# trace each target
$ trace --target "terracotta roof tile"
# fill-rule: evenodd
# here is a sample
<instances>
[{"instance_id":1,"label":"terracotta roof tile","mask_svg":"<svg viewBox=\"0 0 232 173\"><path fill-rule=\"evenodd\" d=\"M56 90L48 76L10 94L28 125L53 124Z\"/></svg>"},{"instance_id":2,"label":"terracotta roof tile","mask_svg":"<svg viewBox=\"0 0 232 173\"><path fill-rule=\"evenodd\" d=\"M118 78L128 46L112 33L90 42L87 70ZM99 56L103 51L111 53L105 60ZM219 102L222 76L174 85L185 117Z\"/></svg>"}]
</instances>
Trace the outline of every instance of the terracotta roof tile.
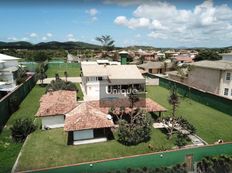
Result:
<instances>
[{"instance_id":1,"label":"terracotta roof tile","mask_svg":"<svg viewBox=\"0 0 232 173\"><path fill-rule=\"evenodd\" d=\"M108 114L102 112L98 109L88 104L88 102L83 102L70 112L66 114L64 129L66 131L75 131L79 130L90 129L105 128L114 127L114 124L112 120L107 118L107 116Z\"/></svg>"},{"instance_id":2,"label":"terracotta roof tile","mask_svg":"<svg viewBox=\"0 0 232 173\"><path fill-rule=\"evenodd\" d=\"M40 106L38 111L36 114L36 116L42 117L44 116L48 116L61 115L66 113L70 111L75 108L77 104L76 99L76 91L69 91L61 90L59 91L49 92L41 97L40 102Z\"/></svg>"}]
</instances>

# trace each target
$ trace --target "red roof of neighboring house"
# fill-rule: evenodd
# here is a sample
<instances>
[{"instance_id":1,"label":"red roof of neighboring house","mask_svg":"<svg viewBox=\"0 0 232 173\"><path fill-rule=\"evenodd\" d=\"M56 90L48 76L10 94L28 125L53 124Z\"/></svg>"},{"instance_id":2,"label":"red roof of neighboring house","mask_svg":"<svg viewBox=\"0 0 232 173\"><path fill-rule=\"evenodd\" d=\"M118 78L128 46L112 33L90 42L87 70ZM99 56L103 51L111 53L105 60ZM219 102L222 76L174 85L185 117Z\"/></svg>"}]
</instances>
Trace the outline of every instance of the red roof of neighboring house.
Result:
<instances>
[{"instance_id":1,"label":"red roof of neighboring house","mask_svg":"<svg viewBox=\"0 0 232 173\"><path fill-rule=\"evenodd\" d=\"M173 58L178 62L182 61L188 63L195 62L193 60L194 58L187 56L178 56Z\"/></svg>"},{"instance_id":2,"label":"red roof of neighboring house","mask_svg":"<svg viewBox=\"0 0 232 173\"><path fill-rule=\"evenodd\" d=\"M64 127L65 132L66 131L75 131L88 129L107 128L114 127L114 124L112 120L107 118L108 114L102 112L98 109L92 106L87 102L82 102L84 103L80 103L77 107L67 114L66 115Z\"/></svg>"},{"instance_id":3,"label":"red roof of neighboring house","mask_svg":"<svg viewBox=\"0 0 232 173\"><path fill-rule=\"evenodd\" d=\"M61 90L59 91L49 92L42 96L40 100L40 106L38 111L36 114L36 116L42 117L46 116L50 116L61 115L66 113L70 111L75 108L76 104L77 104L76 99L76 91L71 91Z\"/></svg>"},{"instance_id":4,"label":"red roof of neighboring house","mask_svg":"<svg viewBox=\"0 0 232 173\"><path fill-rule=\"evenodd\" d=\"M114 112L116 113L121 111L119 110L123 107L124 108L126 113L127 113L131 112L132 108L131 107L131 102L127 99L114 99L110 100L92 101L87 102L91 105L96 108L100 109L102 112L107 113L108 113L111 108L114 108ZM140 108L145 110L149 112L164 112L168 110L149 98L144 99L140 99L140 100L134 103L134 108Z\"/></svg>"}]
</instances>

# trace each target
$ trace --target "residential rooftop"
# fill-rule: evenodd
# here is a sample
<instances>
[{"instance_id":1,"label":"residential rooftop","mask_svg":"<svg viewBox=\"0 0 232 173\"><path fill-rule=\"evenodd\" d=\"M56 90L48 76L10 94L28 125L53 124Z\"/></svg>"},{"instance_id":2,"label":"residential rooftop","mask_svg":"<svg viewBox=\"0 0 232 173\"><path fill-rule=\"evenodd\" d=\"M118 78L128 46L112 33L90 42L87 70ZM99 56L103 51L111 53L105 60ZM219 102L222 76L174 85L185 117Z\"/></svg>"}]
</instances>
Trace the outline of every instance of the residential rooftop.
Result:
<instances>
[{"instance_id":1,"label":"residential rooftop","mask_svg":"<svg viewBox=\"0 0 232 173\"><path fill-rule=\"evenodd\" d=\"M232 62L230 61L221 60L219 61L211 61L205 60L203 61L202 61L191 63L192 66L199 67L214 69L223 70L232 70Z\"/></svg>"},{"instance_id":2,"label":"residential rooftop","mask_svg":"<svg viewBox=\"0 0 232 173\"><path fill-rule=\"evenodd\" d=\"M83 76L88 77L106 76L110 79L144 79L136 65L96 65L92 64L94 65L84 65L82 66L82 70Z\"/></svg>"},{"instance_id":3,"label":"residential rooftop","mask_svg":"<svg viewBox=\"0 0 232 173\"><path fill-rule=\"evenodd\" d=\"M14 60L19 60L20 58L15 57L3 54L0 53L0 59L1 61Z\"/></svg>"},{"instance_id":4,"label":"residential rooftop","mask_svg":"<svg viewBox=\"0 0 232 173\"><path fill-rule=\"evenodd\" d=\"M70 112L66 114L65 122L64 126L64 130L66 131L70 131L83 130L90 129L107 128L114 127L114 124L111 118L108 114L102 112L98 109L92 106L86 102L82 102L84 103L81 103L74 109Z\"/></svg>"},{"instance_id":5,"label":"residential rooftop","mask_svg":"<svg viewBox=\"0 0 232 173\"><path fill-rule=\"evenodd\" d=\"M75 108L77 104L76 101L76 91L69 91L61 90L59 91L49 92L42 96L40 100L40 106L38 111L35 115L41 117L48 116L63 115L68 112Z\"/></svg>"},{"instance_id":6,"label":"residential rooftop","mask_svg":"<svg viewBox=\"0 0 232 173\"><path fill-rule=\"evenodd\" d=\"M140 68L147 69L148 69L154 68L152 69L156 68L157 69L164 68L164 64L166 63L163 62L152 62L150 61L145 63L137 66ZM167 68L171 68L172 66L172 64L171 63L167 63Z\"/></svg>"}]
</instances>

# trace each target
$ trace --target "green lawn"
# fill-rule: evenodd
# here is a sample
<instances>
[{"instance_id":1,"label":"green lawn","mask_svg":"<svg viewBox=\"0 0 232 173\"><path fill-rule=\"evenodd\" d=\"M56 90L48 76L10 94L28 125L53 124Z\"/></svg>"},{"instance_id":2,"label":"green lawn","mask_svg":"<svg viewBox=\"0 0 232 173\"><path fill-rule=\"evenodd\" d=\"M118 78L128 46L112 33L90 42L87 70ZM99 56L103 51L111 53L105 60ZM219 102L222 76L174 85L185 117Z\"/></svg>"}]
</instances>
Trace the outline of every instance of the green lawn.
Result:
<instances>
[{"instance_id":1,"label":"green lawn","mask_svg":"<svg viewBox=\"0 0 232 173\"><path fill-rule=\"evenodd\" d=\"M36 113L39 106L39 100L43 93L44 93L45 89L37 85L32 90L20 105L20 109L11 116L1 134L0 135L0 172L4 172L5 173L10 172L15 161L22 146L22 144L18 144L13 142L11 138L10 127L16 119L23 117L29 117L34 118L34 114Z\"/></svg>"},{"instance_id":2,"label":"green lawn","mask_svg":"<svg viewBox=\"0 0 232 173\"><path fill-rule=\"evenodd\" d=\"M60 77L64 77L64 72L66 71L68 75L68 77L80 77L80 68L76 63L75 67L73 64L73 66L66 64L62 64L64 65L54 66L49 67L51 66L49 66L48 70L46 72L47 76L50 77L55 77L55 74L58 73Z\"/></svg>"},{"instance_id":3,"label":"green lawn","mask_svg":"<svg viewBox=\"0 0 232 173\"><path fill-rule=\"evenodd\" d=\"M182 116L191 122L197 129L197 134L209 143L213 143L219 139L223 139L225 141L232 141L232 116L226 114L204 105L194 101L186 98L181 98L181 103L177 109L177 114L178 116ZM164 106L170 110L164 115L170 115L171 106L168 104L168 100L169 92L167 89L157 86L148 86L147 88L148 94L148 96L157 102Z\"/></svg>"},{"instance_id":4,"label":"green lawn","mask_svg":"<svg viewBox=\"0 0 232 173\"><path fill-rule=\"evenodd\" d=\"M76 84L78 90L77 95L77 100L83 100L83 93L79 83Z\"/></svg>"},{"instance_id":5,"label":"green lawn","mask_svg":"<svg viewBox=\"0 0 232 173\"><path fill-rule=\"evenodd\" d=\"M39 168L44 168L54 166L59 166L67 164L71 164L88 161L118 157L138 154L151 152L152 151L148 148L148 144L152 144L155 148L155 151L163 150L172 148L174 146L173 142L176 138L174 136L172 140L168 141L166 135L159 130L153 128L151 140L146 143L142 143L136 146L132 146L128 147L121 144L114 140L109 141L101 143L91 144L76 146L67 146L67 135L62 128L60 129L56 129L45 131L37 131L32 134L26 144L23 150L18 166L17 170L27 170Z\"/></svg>"}]
</instances>

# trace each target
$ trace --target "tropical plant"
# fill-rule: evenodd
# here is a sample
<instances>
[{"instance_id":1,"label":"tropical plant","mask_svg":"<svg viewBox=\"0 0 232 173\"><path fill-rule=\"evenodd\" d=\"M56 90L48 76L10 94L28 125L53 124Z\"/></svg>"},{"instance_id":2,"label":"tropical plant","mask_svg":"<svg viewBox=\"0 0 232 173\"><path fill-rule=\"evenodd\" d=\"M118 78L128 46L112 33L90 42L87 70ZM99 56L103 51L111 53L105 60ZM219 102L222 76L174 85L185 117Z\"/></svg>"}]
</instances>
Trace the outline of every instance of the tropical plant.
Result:
<instances>
[{"instance_id":1,"label":"tropical plant","mask_svg":"<svg viewBox=\"0 0 232 173\"><path fill-rule=\"evenodd\" d=\"M47 79L47 76L45 72L45 68L44 63L40 63L37 70L36 69L37 74L36 72L37 80L38 78L43 86L43 81L46 77Z\"/></svg>"},{"instance_id":2,"label":"tropical plant","mask_svg":"<svg viewBox=\"0 0 232 173\"><path fill-rule=\"evenodd\" d=\"M109 51L113 50L114 46L114 42L115 42L110 35L103 35L99 37L96 37L96 40L100 42L102 45L103 50Z\"/></svg>"},{"instance_id":3,"label":"tropical plant","mask_svg":"<svg viewBox=\"0 0 232 173\"><path fill-rule=\"evenodd\" d=\"M121 119L118 121L119 127L117 133L117 140L121 143L125 145L134 145L138 144L142 142L148 141L150 139L151 129L151 123L152 125L151 117L147 114L144 112L140 110L135 110L137 111L132 111L130 116L130 120L128 121Z\"/></svg>"},{"instance_id":4,"label":"tropical plant","mask_svg":"<svg viewBox=\"0 0 232 173\"><path fill-rule=\"evenodd\" d=\"M176 123L176 111L177 107L179 104L179 99L176 88L175 86L174 86L170 88L170 95L168 99L169 104L172 105L172 114L170 119L170 123L172 125L168 128L169 130L169 139L171 139L173 134L174 127Z\"/></svg>"},{"instance_id":5,"label":"tropical plant","mask_svg":"<svg viewBox=\"0 0 232 173\"><path fill-rule=\"evenodd\" d=\"M67 81L67 82L59 78L56 79L51 81L51 83L47 86L46 91L46 92L51 91L65 90L76 91L77 91L77 88L75 84L69 81Z\"/></svg>"},{"instance_id":6,"label":"tropical plant","mask_svg":"<svg viewBox=\"0 0 232 173\"><path fill-rule=\"evenodd\" d=\"M180 147L185 146L187 144L187 140L188 136L185 134L183 134L180 132L177 133L177 137L175 143L178 147Z\"/></svg>"},{"instance_id":7,"label":"tropical plant","mask_svg":"<svg viewBox=\"0 0 232 173\"><path fill-rule=\"evenodd\" d=\"M24 83L26 81L27 77L26 71L24 69L20 67L16 73L16 84L19 85L22 83Z\"/></svg>"},{"instance_id":8,"label":"tropical plant","mask_svg":"<svg viewBox=\"0 0 232 173\"><path fill-rule=\"evenodd\" d=\"M65 80L67 83L68 74L66 70L64 73Z\"/></svg>"},{"instance_id":9,"label":"tropical plant","mask_svg":"<svg viewBox=\"0 0 232 173\"><path fill-rule=\"evenodd\" d=\"M11 132L11 135L14 140L14 141L19 142L23 142L29 134L36 130L36 127L31 119L27 118L23 119L17 119L14 123L12 127L10 128Z\"/></svg>"}]
</instances>

